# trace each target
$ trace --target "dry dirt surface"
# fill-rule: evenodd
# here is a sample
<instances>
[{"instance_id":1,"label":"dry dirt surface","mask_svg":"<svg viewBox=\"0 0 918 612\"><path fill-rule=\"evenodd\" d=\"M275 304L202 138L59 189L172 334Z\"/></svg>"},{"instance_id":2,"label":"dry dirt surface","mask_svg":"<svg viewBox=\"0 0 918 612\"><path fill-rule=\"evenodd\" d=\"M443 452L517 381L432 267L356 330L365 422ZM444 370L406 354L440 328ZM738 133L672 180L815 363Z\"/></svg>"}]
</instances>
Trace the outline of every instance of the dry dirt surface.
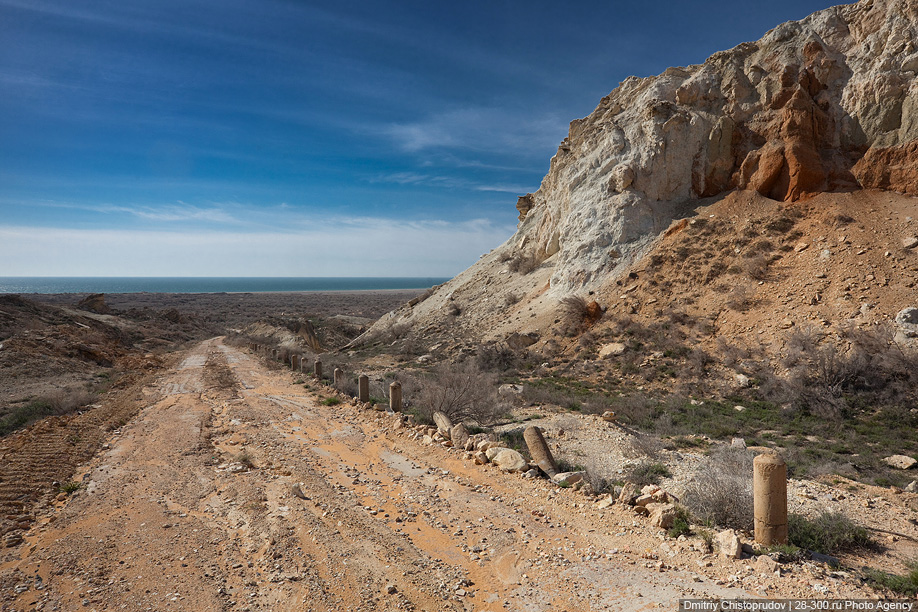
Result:
<instances>
[{"instance_id":1,"label":"dry dirt surface","mask_svg":"<svg viewBox=\"0 0 918 612\"><path fill-rule=\"evenodd\" d=\"M40 509L21 545L8 549L0 570L2 610L273 610L555 610L626 610L673 609L679 597L869 596L815 566L797 566L781 575L759 575L752 561L724 560L703 551L699 540L672 540L617 505L601 513L580 493L470 464L460 452L410 441L398 417L345 404L324 405L330 390L308 391L294 374L213 338L188 351L178 365L143 390L143 408L131 422L113 433L101 452L76 474L85 487Z\"/></svg>"}]
</instances>

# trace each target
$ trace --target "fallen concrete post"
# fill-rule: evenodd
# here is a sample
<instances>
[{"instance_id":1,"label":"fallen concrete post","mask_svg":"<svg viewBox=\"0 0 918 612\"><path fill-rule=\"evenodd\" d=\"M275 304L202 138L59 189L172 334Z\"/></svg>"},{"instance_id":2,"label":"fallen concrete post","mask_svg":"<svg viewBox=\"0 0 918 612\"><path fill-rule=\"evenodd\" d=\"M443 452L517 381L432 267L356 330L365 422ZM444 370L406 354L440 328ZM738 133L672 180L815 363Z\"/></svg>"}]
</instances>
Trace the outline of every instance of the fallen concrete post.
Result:
<instances>
[{"instance_id":1,"label":"fallen concrete post","mask_svg":"<svg viewBox=\"0 0 918 612\"><path fill-rule=\"evenodd\" d=\"M369 402L369 378L365 375L360 375L358 379L358 400L361 402Z\"/></svg>"},{"instance_id":2,"label":"fallen concrete post","mask_svg":"<svg viewBox=\"0 0 918 612\"><path fill-rule=\"evenodd\" d=\"M450 436L453 424L447 415L439 411L435 411L432 416L434 422L440 434L447 438Z\"/></svg>"},{"instance_id":3,"label":"fallen concrete post","mask_svg":"<svg viewBox=\"0 0 918 612\"><path fill-rule=\"evenodd\" d=\"M763 453L754 458L753 465L754 525L754 536L757 544L768 546L788 543L787 482L786 464L780 456L774 453Z\"/></svg>"},{"instance_id":4,"label":"fallen concrete post","mask_svg":"<svg viewBox=\"0 0 918 612\"><path fill-rule=\"evenodd\" d=\"M555 461L540 429L536 426L530 425L524 431L523 435L533 462L537 464L542 471L552 479L559 473L556 461Z\"/></svg>"},{"instance_id":5,"label":"fallen concrete post","mask_svg":"<svg viewBox=\"0 0 918 612\"><path fill-rule=\"evenodd\" d=\"M402 387L400 382L394 380L389 387L389 407L394 412L401 412L402 408Z\"/></svg>"}]
</instances>

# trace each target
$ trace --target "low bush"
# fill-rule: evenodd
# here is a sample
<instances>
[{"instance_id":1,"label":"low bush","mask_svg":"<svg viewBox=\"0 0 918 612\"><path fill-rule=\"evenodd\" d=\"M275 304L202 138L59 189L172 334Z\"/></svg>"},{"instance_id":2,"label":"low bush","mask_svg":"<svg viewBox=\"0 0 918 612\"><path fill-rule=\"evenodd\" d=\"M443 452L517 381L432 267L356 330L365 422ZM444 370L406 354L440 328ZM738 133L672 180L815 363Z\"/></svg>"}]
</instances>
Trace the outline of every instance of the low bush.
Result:
<instances>
[{"instance_id":1,"label":"low bush","mask_svg":"<svg viewBox=\"0 0 918 612\"><path fill-rule=\"evenodd\" d=\"M752 453L744 449L723 446L715 450L699 468L693 479L685 489L682 501L691 514L706 525L751 530L753 521L752 472Z\"/></svg>"},{"instance_id":2,"label":"low bush","mask_svg":"<svg viewBox=\"0 0 918 612\"><path fill-rule=\"evenodd\" d=\"M534 253L518 253L509 260L508 268L510 272L519 273L525 275L530 273L539 267L540 263Z\"/></svg>"},{"instance_id":3,"label":"low bush","mask_svg":"<svg viewBox=\"0 0 918 612\"><path fill-rule=\"evenodd\" d=\"M826 511L814 518L808 518L802 515L793 513L788 516L788 537L789 543L800 548L823 554L834 554L841 551L867 547L871 545L872 541L866 529L855 524L850 518L839 512Z\"/></svg>"},{"instance_id":4,"label":"low bush","mask_svg":"<svg viewBox=\"0 0 918 612\"><path fill-rule=\"evenodd\" d=\"M664 464L657 462L641 462L631 468L626 477L627 481L632 482L640 486L651 484L658 484L662 478L671 477L671 472Z\"/></svg>"},{"instance_id":5,"label":"low bush","mask_svg":"<svg viewBox=\"0 0 918 612\"><path fill-rule=\"evenodd\" d=\"M482 372L475 361L467 360L458 364L442 364L426 377L411 381L412 385L419 389L414 408L426 423L436 411L443 412L454 423L469 421L486 425L492 423L506 412L506 408L499 399L497 393L497 377L493 374Z\"/></svg>"},{"instance_id":6,"label":"low bush","mask_svg":"<svg viewBox=\"0 0 918 612\"><path fill-rule=\"evenodd\" d=\"M913 561L908 566L908 572L903 575L892 574L884 571L870 568L864 569L864 576L869 584L877 588L887 589L895 594L914 597L918 592L918 561Z\"/></svg>"}]
</instances>

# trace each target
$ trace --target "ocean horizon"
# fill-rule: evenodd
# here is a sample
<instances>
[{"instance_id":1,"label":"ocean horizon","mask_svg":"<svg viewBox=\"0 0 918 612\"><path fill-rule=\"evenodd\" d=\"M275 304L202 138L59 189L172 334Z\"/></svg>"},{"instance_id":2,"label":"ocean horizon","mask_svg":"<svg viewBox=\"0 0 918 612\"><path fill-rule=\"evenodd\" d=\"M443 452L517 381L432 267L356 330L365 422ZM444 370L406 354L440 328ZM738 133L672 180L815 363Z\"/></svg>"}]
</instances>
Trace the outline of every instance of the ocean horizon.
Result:
<instances>
[{"instance_id":1,"label":"ocean horizon","mask_svg":"<svg viewBox=\"0 0 918 612\"><path fill-rule=\"evenodd\" d=\"M123 293L243 293L333 291L389 290L425 289L446 282L450 277L0 277L0 294Z\"/></svg>"}]
</instances>

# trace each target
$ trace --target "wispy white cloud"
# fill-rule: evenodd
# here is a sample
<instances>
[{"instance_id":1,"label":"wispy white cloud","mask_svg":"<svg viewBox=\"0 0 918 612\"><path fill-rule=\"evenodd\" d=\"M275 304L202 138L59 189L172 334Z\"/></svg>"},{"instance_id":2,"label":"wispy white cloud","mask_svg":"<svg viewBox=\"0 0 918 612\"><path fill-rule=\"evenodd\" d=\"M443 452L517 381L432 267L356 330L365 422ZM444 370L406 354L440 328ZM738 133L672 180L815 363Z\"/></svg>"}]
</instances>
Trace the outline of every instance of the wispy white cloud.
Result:
<instances>
[{"instance_id":1,"label":"wispy white cloud","mask_svg":"<svg viewBox=\"0 0 918 612\"><path fill-rule=\"evenodd\" d=\"M53 229L34 227L0 226L0 261L4 261L4 274L18 276L393 276L444 276L456 274L513 234L514 227L496 225L484 219L455 223L438 220L408 222L366 217L346 218L340 217L294 231L258 232L158 231Z\"/></svg>"},{"instance_id":2,"label":"wispy white cloud","mask_svg":"<svg viewBox=\"0 0 918 612\"><path fill-rule=\"evenodd\" d=\"M568 121L552 115L542 115L537 117L516 113L512 109L479 107L470 107L431 115L419 121L385 125L379 131L404 151L414 153L428 150L445 149L463 149L476 151L513 152L540 156L556 147L567 133Z\"/></svg>"},{"instance_id":3,"label":"wispy white cloud","mask_svg":"<svg viewBox=\"0 0 918 612\"><path fill-rule=\"evenodd\" d=\"M415 172L398 172L386 174L380 174L370 178L370 182L379 183L393 183L401 185L433 186L443 188L462 189L480 192L494 192L522 194L534 190L534 186L525 186L521 184L481 183L466 178L437 175L431 175Z\"/></svg>"}]
</instances>

